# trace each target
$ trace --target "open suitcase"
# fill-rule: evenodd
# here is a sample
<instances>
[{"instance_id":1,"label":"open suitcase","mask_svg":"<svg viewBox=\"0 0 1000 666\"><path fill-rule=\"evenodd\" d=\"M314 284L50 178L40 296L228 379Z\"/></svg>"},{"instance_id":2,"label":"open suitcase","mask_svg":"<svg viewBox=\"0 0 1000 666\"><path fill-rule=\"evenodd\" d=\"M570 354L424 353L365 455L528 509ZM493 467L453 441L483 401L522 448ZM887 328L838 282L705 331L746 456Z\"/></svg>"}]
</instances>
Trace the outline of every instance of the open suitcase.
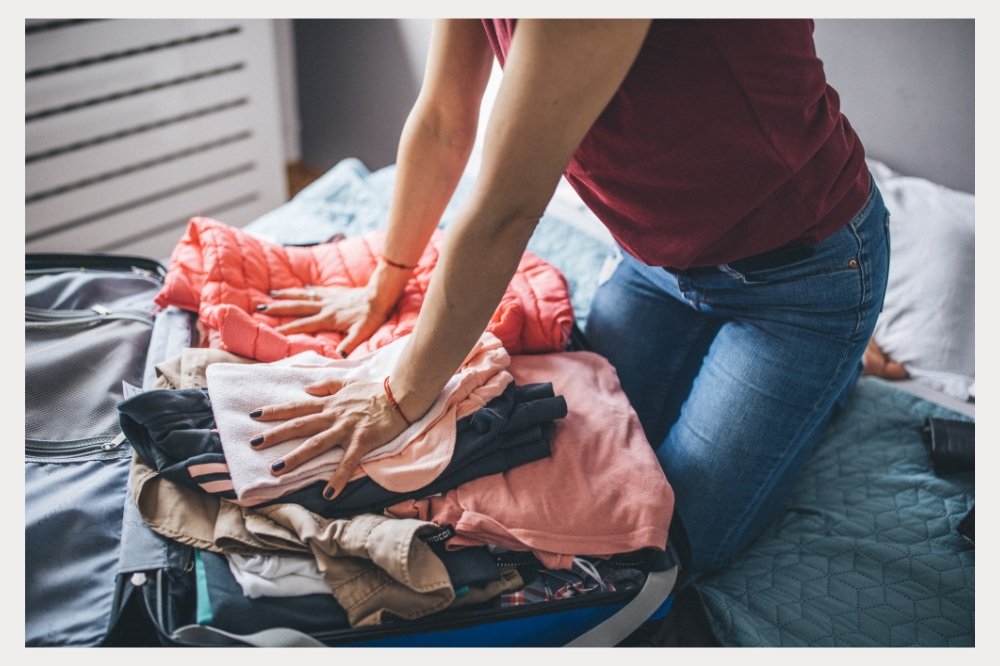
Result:
<instances>
[{"instance_id":1,"label":"open suitcase","mask_svg":"<svg viewBox=\"0 0 1000 666\"><path fill-rule=\"evenodd\" d=\"M255 627L230 622L234 613L212 608L207 599L227 583L219 557L159 536L144 524L127 490L132 448L118 427L117 403L155 382L155 365L193 343L194 315L172 307L154 313L153 298L162 284L165 267L147 258L107 255L26 255L25 368L26 428L25 488L26 646L156 645L217 646L611 646L618 644L643 623L667 616L679 567L672 549L617 555L606 564L640 569L645 579L632 587L505 608L485 605L448 609L414 620L353 628L327 620L326 613L337 614L334 599L311 599L289 614L281 602L247 598L245 609L259 621ZM528 559L510 566L538 567ZM583 345L577 334L570 345Z\"/></svg>"}]
</instances>

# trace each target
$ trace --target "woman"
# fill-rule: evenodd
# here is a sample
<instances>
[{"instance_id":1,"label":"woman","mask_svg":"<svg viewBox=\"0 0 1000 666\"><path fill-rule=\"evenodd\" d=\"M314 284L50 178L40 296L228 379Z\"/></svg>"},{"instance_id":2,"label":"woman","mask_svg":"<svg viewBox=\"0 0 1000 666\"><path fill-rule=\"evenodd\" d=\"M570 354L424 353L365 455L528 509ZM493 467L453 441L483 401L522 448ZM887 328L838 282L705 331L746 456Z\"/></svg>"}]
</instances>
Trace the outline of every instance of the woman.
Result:
<instances>
[{"instance_id":1,"label":"woman","mask_svg":"<svg viewBox=\"0 0 1000 666\"><path fill-rule=\"evenodd\" d=\"M323 493L330 500L340 492L366 452L388 441L425 412L484 330L562 174L620 243L622 260L595 297L585 332L593 348L611 360L674 489L689 572L720 569L763 528L779 506L838 402L852 387L883 300L888 267L887 212L866 168L862 145L845 117L814 53L811 21L739 20L487 20L446 20L435 25L423 87L402 132L383 260L365 289L322 291L316 301L299 291L282 292L267 308L269 314L304 315L281 329L285 333L335 329L347 332L339 351L348 353L388 317L455 188L474 143L481 100L495 54L505 71L488 126L481 170L451 228L413 334L396 373L382 382L314 385L300 404L260 406L260 422L293 419L263 432L263 448L298 436L309 439L271 467L277 475L336 445L347 452Z\"/></svg>"}]
</instances>

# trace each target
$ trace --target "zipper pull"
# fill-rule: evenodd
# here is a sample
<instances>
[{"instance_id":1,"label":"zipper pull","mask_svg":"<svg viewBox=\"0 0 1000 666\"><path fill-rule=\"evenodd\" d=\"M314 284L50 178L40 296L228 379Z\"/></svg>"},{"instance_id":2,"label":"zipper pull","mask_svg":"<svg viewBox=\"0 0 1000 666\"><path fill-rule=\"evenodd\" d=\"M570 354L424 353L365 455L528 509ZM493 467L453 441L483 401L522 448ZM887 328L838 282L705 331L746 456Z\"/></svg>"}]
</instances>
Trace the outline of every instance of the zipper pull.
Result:
<instances>
[{"instance_id":1,"label":"zipper pull","mask_svg":"<svg viewBox=\"0 0 1000 666\"><path fill-rule=\"evenodd\" d=\"M104 306L99 304L96 304L90 308L98 314L102 316L107 316L112 312Z\"/></svg>"},{"instance_id":2,"label":"zipper pull","mask_svg":"<svg viewBox=\"0 0 1000 666\"><path fill-rule=\"evenodd\" d=\"M123 432L117 435L114 439L107 443L101 445L101 449L104 451L110 451L117 448L124 442L126 438Z\"/></svg>"},{"instance_id":3,"label":"zipper pull","mask_svg":"<svg viewBox=\"0 0 1000 666\"><path fill-rule=\"evenodd\" d=\"M137 275L155 280L161 282L163 275L155 270L132 266L131 269L132 273Z\"/></svg>"}]
</instances>

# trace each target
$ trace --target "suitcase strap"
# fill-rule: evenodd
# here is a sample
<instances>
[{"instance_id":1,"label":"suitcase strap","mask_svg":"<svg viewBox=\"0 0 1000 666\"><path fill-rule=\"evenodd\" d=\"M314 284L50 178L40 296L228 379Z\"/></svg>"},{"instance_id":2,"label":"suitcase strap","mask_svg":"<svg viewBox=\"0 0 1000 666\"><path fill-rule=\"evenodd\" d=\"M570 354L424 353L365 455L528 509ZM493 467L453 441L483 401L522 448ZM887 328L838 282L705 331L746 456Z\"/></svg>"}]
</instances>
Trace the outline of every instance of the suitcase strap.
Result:
<instances>
[{"instance_id":1,"label":"suitcase strap","mask_svg":"<svg viewBox=\"0 0 1000 666\"><path fill-rule=\"evenodd\" d=\"M648 573L645 583L635 597L625 606L606 620L567 643L564 647L608 647L615 646L629 635L655 612L669 596L673 589L677 579L679 567L676 565L663 571L652 571Z\"/></svg>"},{"instance_id":2,"label":"suitcase strap","mask_svg":"<svg viewBox=\"0 0 1000 666\"><path fill-rule=\"evenodd\" d=\"M323 643L303 632L286 628L272 628L255 633L242 635L228 632L212 627L193 624L183 626L174 631L171 638L181 644L208 647L243 645L257 647L326 647Z\"/></svg>"}]
</instances>

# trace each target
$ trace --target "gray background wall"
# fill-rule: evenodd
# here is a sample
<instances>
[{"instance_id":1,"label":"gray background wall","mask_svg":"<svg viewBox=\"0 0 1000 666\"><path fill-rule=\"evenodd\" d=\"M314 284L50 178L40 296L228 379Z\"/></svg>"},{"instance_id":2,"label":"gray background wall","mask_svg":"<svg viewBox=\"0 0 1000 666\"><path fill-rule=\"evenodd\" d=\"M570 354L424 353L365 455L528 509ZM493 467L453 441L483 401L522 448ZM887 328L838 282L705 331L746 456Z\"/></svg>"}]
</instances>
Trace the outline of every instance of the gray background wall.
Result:
<instances>
[{"instance_id":1,"label":"gray background wall","mask_svg":"<svg viewBox=\"0 0 1000 666\"><path fill-rule=\"evenodd\" d=\"M424 20L367 19L309 19L293 21L300 128L301 159L309 165L324 169L349 156L358 157L372 170L394 163L400 131L419 90L430 36L430 21Z\"/></svg>"},{"instance_id":2,"label":"gray background wall","mask_svg":"<svg viewBox=\"0 0 1000 666\"><path fill-rule=\"evenodd\" d=\"M899 172L921 176L963 191L975 193L975 117L975 21L970 19L839 19L816 21L815 38L817 53L823 61L829 83L841 94L842 110L856 128L869 155L886 163Z\"/></svg>"},{"instance_id":3,"label":"gray background wall","mask_svg":"<svg viewBox=\"0 0 1000 666\"><path fill-rule=\"evenodd\" d=\"M974 104L975 22L971 19L817 19L814 39L829 80L841 95L842 108L858 131L870 155L905 174L921 176L963 191L974 192ZM302 160L319 168L327 168L347 156L359 157L372 170L392 163L403 121L419 90L432 22L426 19L332 20L293 20Z\"/></svg>"}]
</instances>

